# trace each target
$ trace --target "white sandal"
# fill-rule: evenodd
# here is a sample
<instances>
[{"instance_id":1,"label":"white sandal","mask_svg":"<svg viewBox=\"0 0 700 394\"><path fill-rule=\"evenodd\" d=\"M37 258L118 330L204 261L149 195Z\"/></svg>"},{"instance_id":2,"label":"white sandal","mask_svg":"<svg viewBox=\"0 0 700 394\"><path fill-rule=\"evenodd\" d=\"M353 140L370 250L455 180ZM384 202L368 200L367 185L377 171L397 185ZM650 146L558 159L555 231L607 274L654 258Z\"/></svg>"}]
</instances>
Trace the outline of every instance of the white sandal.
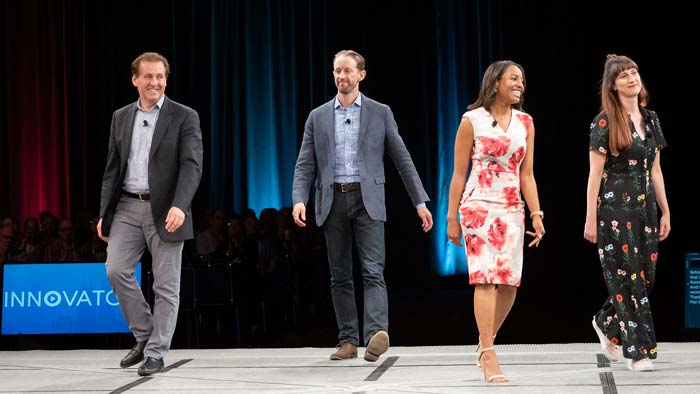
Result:
<instances>
[{"instance_id":1,"label":"white sandal","mask_svg":"<svg viewBox=\"0 0 700 394\"><path fill-rule=\"evenodd\" d=\"M481 347L481 343L479 339L479 343L477 344L476 351L477 355L476 362L476 366L480 368L481 368L481 365L480 360L479 362L481 352L480 351ZM495 342L496 335L495 336L494 334L493 339Z\"/></svg>"},{"instance_id":2,"label":"white sandal","mask_svg":"<svg viewBox=\"0 0 700 394\"><path fill-rule=\"evenodd\" d=\"M485 382L494 383L505 383L509 381L509 379L503 374L498 374L492 375L487 377L485 373L484 374L484 380ZM488 348L480 349L478 353L477 361L478 363L480 359L484 352L488 351L492 351L496 352L494 347L490 347ZM496 382L492 382L496 379L505 379L500 381Z\"/></svg>"},{"instance_id":3,"label":"white sandal","mask_svg":"<svg viewBox=\"0 0 700 394\"><path fill-rule=\"evenodd\" d=\"M601 347L606 358L610 361L615 362L619 360L620 356L620 352L618 346L612 343L599 328L594 318L592 322L593 327L599 339Z\"/></svg>"},{"instance_id":4,"label":"white sandal","mask_svg":"<svg viewBox=\"0 0 700 394\"><path fill-rule=\"evenodd\" d=\"M639 372L648 372L654 370L654 366L650 359L647 358L643 359L634 361L630 359L627 359L627 368L632 371Z\"/></svg>"}]
</instances>

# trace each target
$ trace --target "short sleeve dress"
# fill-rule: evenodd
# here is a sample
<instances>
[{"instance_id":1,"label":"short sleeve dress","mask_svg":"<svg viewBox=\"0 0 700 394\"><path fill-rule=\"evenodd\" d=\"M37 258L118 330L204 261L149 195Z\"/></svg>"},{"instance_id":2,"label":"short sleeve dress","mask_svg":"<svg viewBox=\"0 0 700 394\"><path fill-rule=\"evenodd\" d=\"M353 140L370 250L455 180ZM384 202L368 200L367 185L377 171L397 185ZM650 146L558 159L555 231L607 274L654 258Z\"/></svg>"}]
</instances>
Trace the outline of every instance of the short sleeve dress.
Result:
<instances>
[{"instance_id":1,"label":"short sleeve dress","mask_svg":"<svg viewBox=\"0 0 700 394\"><path fill-rule=\"evenodd\" d=\"M508 129L504 131L485 108L481 107L467 112L462 116L470 119L474 132L474 143L471 155L471 170L459 207L460 219L466 250L470 284L503 284L513 286L519 286L521 282L525 223L524 216L524 204L521 198L520 179L520 166L525 156L527 145L527 134L533 119L526 113L513 109Z\"/></svg>"},{"instance_id":2,"label":"short sleeve dress","mask_svg":"<svg viewBox=\"0 0 700 394\"><path fill-rule=\"evenodd\" d=\"M590 149L605 154L606 158L598 197L597 220L597 238L598 252L609 295L602 308L595 316L595 320L600 328L613 343L621 345L625 358L635 360L646 358L656 359L656 339L649 301L649 294L654 284L658 251L658 225L657 208L651 171L657 152L667 145L656 113L641 108L645 136L643 140L630 121L633 144L615 155L610 152L607 119L605 114L598 115L590 125Z\"/></svg>"}]
</instances>

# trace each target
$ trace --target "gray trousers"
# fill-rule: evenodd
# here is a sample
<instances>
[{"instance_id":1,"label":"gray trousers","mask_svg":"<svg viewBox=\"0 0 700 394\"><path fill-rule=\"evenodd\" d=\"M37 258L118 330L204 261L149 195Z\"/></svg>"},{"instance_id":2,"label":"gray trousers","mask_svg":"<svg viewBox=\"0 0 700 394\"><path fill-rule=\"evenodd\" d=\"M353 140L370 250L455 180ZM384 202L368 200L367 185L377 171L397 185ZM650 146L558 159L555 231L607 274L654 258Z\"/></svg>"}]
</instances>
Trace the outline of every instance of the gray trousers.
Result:
<instances>
[{"instance_id":1,"label":"gray trousers","mask_svg":"<svg viewBox=\"0 0 700 394\"><path fill-rule=\"evenodd\" d=\"M150 202L122 196L118 203L110 230L106 264L107 277L118 300L124 317L137 342L147 341L143 356L159 359L164 358L169 349L176 325L179 303L181 262L182 252L184 242L165 242L159 236L153 220ZM147 246L152 255L153 289L155 296L154 308L152 312L134 275L135 268Z\"/></svg>"},{"instance_id":2,"label":"gray trousers","mask_svg":"<svg viewBox=\"0 0 700 394\"><path fill-rule=\"evenodd\" d=\"M372 220L369 216L362 201L360 189L344 193L335 190L333 204L328 217L323 225L327 246L331 277L331 291L339 333L339 341L359 345L359 332L352 271L352 244L354 238L361 263L364 286L364 310L363 337L365 345L378 330L388 331L388 300L386 286L383 274L385 261L384 222Z\"/></svg>"}]
</instances>

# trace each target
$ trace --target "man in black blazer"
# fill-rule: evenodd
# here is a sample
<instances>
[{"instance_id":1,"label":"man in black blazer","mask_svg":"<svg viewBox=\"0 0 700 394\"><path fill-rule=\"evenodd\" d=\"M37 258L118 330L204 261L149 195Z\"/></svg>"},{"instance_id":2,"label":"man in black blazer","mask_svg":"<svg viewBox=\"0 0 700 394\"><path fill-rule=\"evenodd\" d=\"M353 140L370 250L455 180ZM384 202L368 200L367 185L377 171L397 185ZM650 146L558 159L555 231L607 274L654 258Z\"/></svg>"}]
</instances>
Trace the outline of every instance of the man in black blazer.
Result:
<instances>
[{"instance_id":1,"label":"man in black blazer","mask_svg":"<svg viewBox=\"0 0 700 394\"><path fill-rule=\"evenodd\" d=\"M169 99L164 95L169 69L168 59L156 53L148 52L142 54L132 62L132 84L138 89L139 100L115 111L112 117L107 161L102 184L100 219L97 225L99 237L108 242L106 268L108 277L127 323L136 339L136 344L121 361L120 366L126 368L144 361L138 370L138 375L144 376L163 371L165 356L169 349L176 324L179 301L181 258L184 241L193 237L193 230L190 205L201 178L203 149L199 118L196 111ZM152 255L153 289L155 296L154 308L152 312L134 276L134 270L147 246Z\"/></svg>"}]
</instances>

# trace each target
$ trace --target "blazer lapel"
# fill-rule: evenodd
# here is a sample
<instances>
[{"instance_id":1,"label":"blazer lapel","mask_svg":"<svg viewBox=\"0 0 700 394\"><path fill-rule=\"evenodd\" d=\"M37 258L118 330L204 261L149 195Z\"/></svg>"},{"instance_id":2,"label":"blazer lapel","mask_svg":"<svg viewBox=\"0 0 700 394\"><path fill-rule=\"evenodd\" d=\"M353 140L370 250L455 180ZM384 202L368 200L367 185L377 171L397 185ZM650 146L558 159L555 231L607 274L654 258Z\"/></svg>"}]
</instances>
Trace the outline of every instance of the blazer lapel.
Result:
<instances>
[{"instance_id":1,"label":"blazer lapel","mask_svg":"<svg viewBox=\"0 0 700 394\"><path fill-rule=\"evenodd\" d=\"M330 159L329 163L335 163L335 109L334 105L335 101L335 97L331 101L326 104L328 108L325 115L322 119L323 123L321 129L326 131L328 135L329 141L329 152L328 152Z\"/></svg>"},{"instance_id":2,"label":"blazer lapel","mask_svg":"<svg viewBox=\"0 0 700 394\"><path fill-rule=\"evenodd\" d=\"M366 134L367 128L368 128L369 116L371 116L370 103L366 96L362 95L362 100L360 116L360 128L358 138L358 154L362 145L363 138Z\"/></svg>"},{"instance_id":3,"label":"blazer lapel","mask_svg":"<svg viewBox=\"0 0 700 394\"><path fill-rule=\"evenodd\" d=\"M125 170L128 159L130 152L133 131L134 123L136 112L136 105L134 102L130 107L125 113L127 120L123 123L123 127L121 131L120 131L122 135L120 147L120 155L122 159L122 166Z\"/></svg>"},{"instance_id":4,"label":"blazer lapel","mask_svg":"<svg viewBox=\"0 0 700 394\"><path fill-rule=\"evenodd\" d=\"M158 146L162 140L172 120L171 106L167 95L163 103L163 107L160 109L160 113L157 120L151 145L149 155L149 159L151 159L157 150Z\"/></svg>"}]
</instances>

